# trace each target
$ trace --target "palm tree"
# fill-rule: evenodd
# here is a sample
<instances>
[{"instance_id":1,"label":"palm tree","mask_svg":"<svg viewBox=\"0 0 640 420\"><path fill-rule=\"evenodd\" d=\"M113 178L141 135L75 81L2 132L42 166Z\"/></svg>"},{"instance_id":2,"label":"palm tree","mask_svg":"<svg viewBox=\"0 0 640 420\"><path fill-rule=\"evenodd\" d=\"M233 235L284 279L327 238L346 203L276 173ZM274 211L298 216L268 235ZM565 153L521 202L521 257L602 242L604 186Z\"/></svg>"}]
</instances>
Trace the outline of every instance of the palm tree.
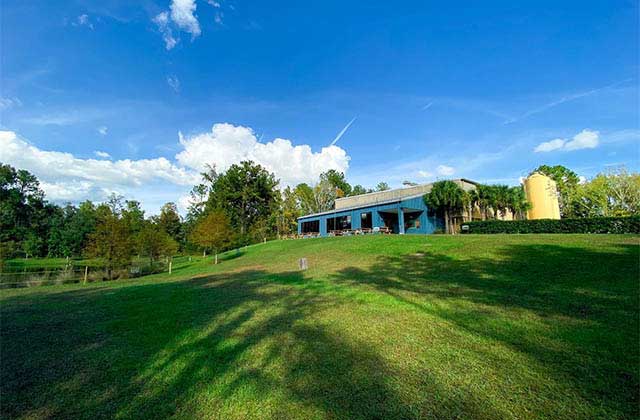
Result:
<instances>
[{"instance_id":1,"label":"palm tree","mask_svg":"<svg viewBox=\"0 0 640 420\"><path fill-rule=\"evenodd\" d=\"M524 220L524 213L531 208L530 203L526 200L526 196L524 190L522 186L516 186L510 188L509 193L509 203L508 207L516 219L520 220Z\"/></svg>"},{"instance_id":2,"label":"palm tree","mask_svg":"<svg viewBox=\"0 0 640 420\"><path fill-rule=\"evenodd\" d=\"M465 193L459 185L451 181L440 181L433 184L431 191L424 195L424 202L429 207L444 214L445 224L445 231L448 233L453 233L451 220L455 212L464 208L465 204Z\"/></svg>"}]
</instances>

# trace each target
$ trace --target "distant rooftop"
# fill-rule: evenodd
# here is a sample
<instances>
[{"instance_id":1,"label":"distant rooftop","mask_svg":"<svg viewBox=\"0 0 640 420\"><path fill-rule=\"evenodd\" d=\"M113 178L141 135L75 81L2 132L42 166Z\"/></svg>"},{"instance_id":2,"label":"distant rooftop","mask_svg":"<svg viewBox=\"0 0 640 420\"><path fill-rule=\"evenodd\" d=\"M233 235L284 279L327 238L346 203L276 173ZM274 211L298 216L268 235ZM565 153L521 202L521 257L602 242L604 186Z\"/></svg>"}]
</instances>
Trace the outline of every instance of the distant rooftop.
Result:
<instances>
[{"instance_id":1,"label":"distant rooftop","mask_svg":"<svg viewBox=\"0 0 640 420\"><path fill-rule=\"evenodd\" d=\"M373 205L394 200L407 198L425 194L431 190L433 183L427 183L408 187L370 193L354 196L339 198L335 200L335 210L339 210L347 208L359 207L369 205ZM457 184L466 191L474 189L477 183L472 180L462 179L451 180Z\"/></svg>"}]
</instances>

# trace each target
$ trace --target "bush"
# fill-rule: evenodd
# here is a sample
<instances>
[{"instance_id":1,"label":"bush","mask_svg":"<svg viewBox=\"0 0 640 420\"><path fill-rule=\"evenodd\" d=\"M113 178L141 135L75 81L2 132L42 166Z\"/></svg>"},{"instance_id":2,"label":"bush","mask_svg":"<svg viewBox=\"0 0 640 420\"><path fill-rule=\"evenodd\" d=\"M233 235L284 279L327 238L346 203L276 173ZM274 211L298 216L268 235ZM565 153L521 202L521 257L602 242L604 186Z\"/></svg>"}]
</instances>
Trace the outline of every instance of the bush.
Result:
<instances>
[{"instance_id":1,"label":"bush","mask_svg":"<svg viewBox=\"0 0 640 420\"><path fill-rule=\"evenodd\" d=\"M462 233L492 234L501 233L517 234L538 233L596 233L605 234L640 233L640 216L634 216L630 217L605 217L555 220L551 219L507 221L502 221L498 220L466 222L462 224Z\"/></svg>"}]
</instances>

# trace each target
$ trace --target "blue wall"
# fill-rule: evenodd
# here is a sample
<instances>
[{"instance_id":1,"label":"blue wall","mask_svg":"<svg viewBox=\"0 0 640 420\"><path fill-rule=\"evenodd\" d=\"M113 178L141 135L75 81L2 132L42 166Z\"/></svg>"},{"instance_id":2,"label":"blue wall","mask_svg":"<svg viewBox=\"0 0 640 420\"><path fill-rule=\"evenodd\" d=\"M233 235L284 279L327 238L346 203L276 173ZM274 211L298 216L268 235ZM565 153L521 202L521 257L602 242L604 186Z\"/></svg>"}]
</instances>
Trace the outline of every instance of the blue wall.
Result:
<instances>
[{"instance_id":1,"label":"blue wall","mask_svg":"<svg viewBox=\"0 0 640 420\"><path fill-rule=\"evenodd\" d=\"M327 219L335 217L346 216L351 216L351 228L356 229L360 228L361 220L361 213L372 212L372 223L373 227L380 227L384 226L383 220L379 212L394 209L399 212L393 216L397 217L400 215L400 226L404 227L404 216L400 210L410 211L417 210L421 211L419 218L420 224L420 228L410 228L404 233L415 234L426 234L433 233L436 228L440 227L445 223L437 217L428 217L428 209L424 202L422 197L415 197L391 204L366 206L355 209L334 212L316 216L301 217L298 221L298 233L301 234L302 222L313 221L320 221L320 233L323 237L328 235L327 228ZM403 229L399 229L401 234Z\"/></svg>"}]
</instances>

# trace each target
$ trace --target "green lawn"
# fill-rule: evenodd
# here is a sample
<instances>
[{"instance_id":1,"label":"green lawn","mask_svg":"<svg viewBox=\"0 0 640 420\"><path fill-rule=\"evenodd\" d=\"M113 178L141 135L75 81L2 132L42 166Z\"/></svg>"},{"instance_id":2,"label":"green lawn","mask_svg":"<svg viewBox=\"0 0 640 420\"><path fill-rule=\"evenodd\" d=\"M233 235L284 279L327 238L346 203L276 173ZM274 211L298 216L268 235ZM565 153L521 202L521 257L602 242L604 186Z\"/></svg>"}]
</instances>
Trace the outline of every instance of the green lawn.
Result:
<instances>
[{"instance_id":1,"label":"green lawn","mask_svg":"<svg viewBox=\"0 0 640 420\"><path fill-rule=\"evenodd\" d=\"M0 291L1 319L0 415L4 418L219 418L223 419L268 418L477 418L638 418L639 410L640 322L639 318L640 238L636 236L582 235L472 235L464 236L402 236L352 237L273 242L253 246L239 256L232 252L217 267L199 259L178 261L171 277L166 273L133 280ZM297 258L308 257L310 270L297 271Z\"/></svg>"}]
</instances>

